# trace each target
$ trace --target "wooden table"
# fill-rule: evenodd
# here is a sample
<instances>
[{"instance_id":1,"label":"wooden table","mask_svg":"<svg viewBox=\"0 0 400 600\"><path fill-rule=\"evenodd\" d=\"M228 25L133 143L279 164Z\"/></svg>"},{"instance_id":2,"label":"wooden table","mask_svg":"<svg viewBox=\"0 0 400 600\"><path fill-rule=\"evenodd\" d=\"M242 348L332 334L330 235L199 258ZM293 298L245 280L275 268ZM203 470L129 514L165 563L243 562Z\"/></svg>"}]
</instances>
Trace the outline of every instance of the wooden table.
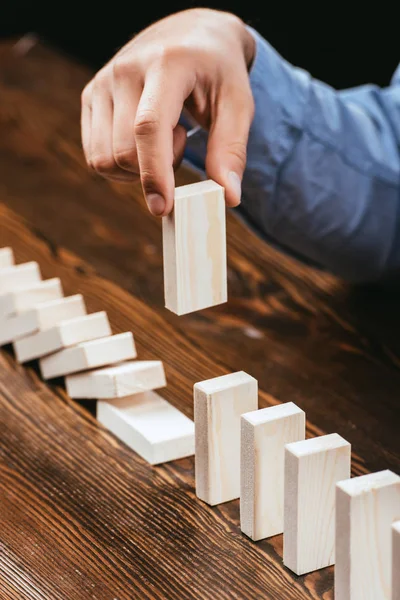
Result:
<instances>
[{"instance_id":1,"label":"wooden table","mask_svg":"<svg viewBox=\"0 0 400 600\"><path fill-rule=\"evenodd\" d=\"M169 383L164 396L191 418L193 414L192 385L197 381L242 369L259 379L261 408L282 401L294 401L307 412L309 437L337 431L353 444L353 474L388 468L400 471L400 399L399 294L371 289L353 290L334 278L301 265L271 249L247 230L232 214L228 219L229 301L226 305L179 318L163 308L162 259L160 221L148 215L138 186L131 188L107 182L87 171L82 158L79 127L79 94L89 77L89 71L41 45L7 43L0 45L0 246L12 245L18 261L38 260L44 277L60 276L66 294L84 293L89 311L107 310L115 332L134 331L140 359L163 359ZM17 366L10 348L0 352L0 599L101 600L149 598L154 599L333 599L333 568L325 569L298 579L282 566L282 536L254 544L240 533L238 500L212 508L197 500L194 491L194 458L152 468L97 424L92 404L69 400L60 381L52 386L41 382L35 362L28 367ZM177 183L188 182L193 176L181 170Z\"/></svg>"}]
</instances>

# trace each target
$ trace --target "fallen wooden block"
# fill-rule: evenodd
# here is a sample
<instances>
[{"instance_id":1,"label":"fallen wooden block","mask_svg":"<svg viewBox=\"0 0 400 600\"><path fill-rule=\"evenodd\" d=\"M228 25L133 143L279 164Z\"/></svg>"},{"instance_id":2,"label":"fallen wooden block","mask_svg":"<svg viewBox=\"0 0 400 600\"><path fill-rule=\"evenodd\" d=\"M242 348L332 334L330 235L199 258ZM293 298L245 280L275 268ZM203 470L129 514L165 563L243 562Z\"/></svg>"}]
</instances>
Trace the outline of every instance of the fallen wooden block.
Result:
<instances>
[{"instance_id":1,"label":"fallen wooden block","mask_svg":"<svg viewBox=\"0 0 400 600\"><path fill-rule=\"evenodd\" d=\"M68 375L72 373L86 370L112 364L131 359L136 357L136 351L133 336L131 332L127 332L87 342L81 343L73 347L64 349L45 357L41 358L39 361L42 377L45 379Z\"/></svg>"},{"instance_id":2,"label":"fallen wooden block","mask_svg":"<svg viewBox=\"0 0 400 600\"><path fill-rule=\"evenodd\" d=\"M240 419L242 414L257 409L258 405L258 381L246 373L241 371L194 384L194 408L196 441L195 464L196 486L196 493L199 498L212 506L238 498L240 494Z\"/></svg>"},{"instance_id":3,"label":"fallen wooden block","mask_svg":"<svg viewBox=\"0 0 400 600\"><path fill-rule=\"evenodd\" d=\"M55 300L63 297L63 291L59 277L42 281L22 287L13 291L0 295L0 319L23 312L32 308L36 305L46 301Z\"/></svg>"},{"instance_id":4,"label":"fallen wooden block","mask_svg":"<svg viewBox=\"0 0 400 600\"><path fill-rule=\"evenodd\" d=\"M387 470L342 481L337 484L336 499L336 554L335 579L335 600L388 600L391 596L392 574L392 532L391 528L394 521L400 519L400 477L392 472Z\"/></svg>"},{"instance_id":5,"label":"fallen wooden block","mask_svg":"<svg viewBox=\"0 0 400 600\"><path fill-rule=\"evenodd\" d=\"M80 343L112 335L111 329L107 315L104 311L95 313L61 321L49 329L35 333L14 342L14 349L17 361L21 363L42 357L47 355Z\"/></svg>"},{"instance_id":6,"label":"fallen wooden block","mask_svg":"<svg viewBox=\"0 0 400 600\"><path fill-rule=\"evenodd\" d=\"M243 414L241 418L241 477L240 510L241 531L255 541L273 536L283 532L284 501L284 470L285 444L305 439L305 412L291 402Z\"/></svg>"},{"instance_id":7,"label":"fallen wooden block","mask_svg":"<svg viewBox=\"0 0 400 600\"><path fill-rule=\"evenodd\" d=\"M12 249L8 247L2 247L4 248L0 248L0 268L8 267L14 265L14 257Z\"/></svg>"},{"instance_id":8,"label":"fallen wooden block","mask_svg":"<svg viewBox=\"0 0 400 600\"><path fill-rule=\"evenodd\" d=\"M112 398L117 398L129 396L139 393L160 388L166 386L166 379L162 361L128 361L115 366L103 368L87 372L66 376L66 387L68 395L73 398L91 399Z\"/></svg>"},{"instance_id":9,"label":"fallen wooden block","mask_svg":"<svg viewBox=\"0 0 400 600\"><path fill-rule=\"evenodd\" d=\"M131 396L107 401L103 400L97 401L97 419L118 438L131 448L152 465L163 463L193 455L194 451L194 422L152 390Z\"/></svg>"},{"instance_id":10,"label":"fallen wooden block","mask_svg":"<svg viewBox=\"0 0 400 600\"><path fill-rule=\"evenodd\" d=\"M41 303L31 309L20 314L2 319L0 325L0 345L10 343L36 332L48 329L52 327L63 320L79 316L86 314L86 307L82 295L78 294L73 296L68 297Z\"/></svg>"},{"instance_id":11,"label":"fallen wooden block","mask_svg":"<svg viewBox=\"0 0 400 600\"><path fill-rule=\"evenodd\" d=\"M223 303L227 301L227 271L225 210L224 189L213 181L209 180L176 188L173 212L162 219L165 304L169 310L180 315Z\"/></svg>"},{"instance_id":12,"label":"fallen wooden block","mask_svg":"<svg viewBox=\"0 0 400 600\"><path fill-rule=\"evenodd\" d=\"M41 280L41 275L38 263L36 262L30 262L17 265L0 268L0 294L6 293L22 287L37 283Z\"/></svg>"},{"instance_id":13,"label":"fallen wooden block","mask_svg":"<svg viewBox=\"0 0 400 600\"><path fill-rule=\"evenodd\" d=\"M335 495L337 482L350 477L351 447L349 443L336 433L311 439L287 444L285 454L284 550L283 555L284 564L296 574L300 575L335 564Z\"/></svg>"},{"instance_id":14,"label":"fallen wooden block","mask_svg":"<svg viewBox=\"0 0 400 600\"><path fill-rule=\"evenodd\" d=\"M393 524L392 529L392 593L391 600L400 600L400 520Z\"/></svg>"}]
</instances>

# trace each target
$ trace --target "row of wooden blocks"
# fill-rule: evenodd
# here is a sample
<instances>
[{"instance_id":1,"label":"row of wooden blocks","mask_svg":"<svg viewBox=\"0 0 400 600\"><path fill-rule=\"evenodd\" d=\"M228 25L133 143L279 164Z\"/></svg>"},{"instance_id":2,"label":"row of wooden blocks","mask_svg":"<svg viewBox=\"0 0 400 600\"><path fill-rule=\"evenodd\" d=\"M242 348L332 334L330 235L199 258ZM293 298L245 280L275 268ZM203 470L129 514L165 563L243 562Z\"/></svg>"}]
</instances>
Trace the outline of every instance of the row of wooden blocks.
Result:
<instances>
[{"instance_id":1,"label":"row of wooden blocks","mask_svg":"<svg viewBox=\"0 0 400 600\"><path fill-rule=\"evenodd\" d=\"M15 265L11 248L0 248L0 346L12 343L17 362L22 363L38 359L41 373L44 380L64 376L67 392L72 398L97 400L96 409L98 420L151 464L156 464L194 455L194 422L154 391L166 385L164 366L161 360L142 361L134 360L137 355L133 334L129 332L113 335L107 314L103 311L87 315L85 302L81 294L65 297L59 278L43 280L37 262Z\"/></svg>"},{"instance_id":2,"label":"row of wooden blocks","mask_svg":"<svg viewBox=\"0 0 400 600\"><path fill-rule=\"evenodd\" d=\"M255 541L283 533L283 563L294 572L300 575L335 564L335 600L400 600L400 477L389 470L351 478L351 445L336 433L305 440L305 413L291 402L258 410L258 385L254 378L242 371L194 384L196 494L208 504L214 505L240 498L241 531Z\"/></svg>"}]
</instances>

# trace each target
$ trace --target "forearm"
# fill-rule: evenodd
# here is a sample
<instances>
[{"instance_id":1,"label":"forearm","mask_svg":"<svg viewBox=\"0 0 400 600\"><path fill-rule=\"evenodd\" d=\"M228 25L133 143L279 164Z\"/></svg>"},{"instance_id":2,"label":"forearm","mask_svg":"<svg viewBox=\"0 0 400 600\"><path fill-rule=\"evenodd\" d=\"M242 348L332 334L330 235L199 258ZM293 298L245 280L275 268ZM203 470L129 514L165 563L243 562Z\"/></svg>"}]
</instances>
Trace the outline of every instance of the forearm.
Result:
<instances>
[{"instance_id":1,"label":"forearm","mask_svg":"<svg viewBox=\"0 0 400 600\"><path fill-rule=\"evenodd\" d=\"M400 267L397 235L400 230L398 211L400 195L399 155L390 122L384 113L378 93L368 89L341 95L324 84L312 80L308 74L289 65L261 37L257 36L257 51L250 78L256 109L248 144L247 165L243 181L242 203L239 210L248 222L263 235L295 254L352 281L372 281L388 275ZM188 156L199 164L205 148L204 132L190 139Z\"/></svg>"}]
</instances>

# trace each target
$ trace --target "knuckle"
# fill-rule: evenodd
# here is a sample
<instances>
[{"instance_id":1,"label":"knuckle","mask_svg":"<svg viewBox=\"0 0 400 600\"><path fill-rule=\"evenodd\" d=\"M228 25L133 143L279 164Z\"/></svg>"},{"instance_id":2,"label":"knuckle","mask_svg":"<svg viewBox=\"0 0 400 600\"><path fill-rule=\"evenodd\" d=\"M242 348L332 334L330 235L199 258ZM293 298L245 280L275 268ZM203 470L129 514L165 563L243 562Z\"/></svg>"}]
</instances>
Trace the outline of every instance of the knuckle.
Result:
<instances>
[{"instance_id":1,"label":"knuckle","mask_svg":"<svg viewBox=\"0 0 400 600\"><path fill-rule=\"evenodd\" d=\"M145 136L154 133L158 129L159 125L159 117L155 110L147 109L145 110L141 110L137 113L135 121L134 128L135 135L140 136Z\"/></svg>"},{"instance_id":2,"label":"knuckle","mask_svg":"<svg viewBox=\"0 0 400 600\"><path fill-rule=\"evenodd\" d=\"M122 54L122 55L118 56L114 59L112 68L113 70L113 75L115 79L120 79L125 78L129 75L131 75L134 68L133 62L131 57L128 57Z\"/></svg>"},{"instance_id":3,"label":"knuckle","mask_svg":"<svg viewBox=\"0 0 400 600\"><path fill-rule=\"evenodd\" d=\"M102 175L107 175L113 172L115 168L114 158L107 155L98 155L90 157L89 165L93 170Z\"/></svg>"},{"instance_id":4,"label":"knuckle","mask_svg":"<svg viewBox=\"0 0 400 600\"><path fill-rule=\"evenodd\" d=\"M129 149L118 149L114 150L114 158L115 162L120 168L134 172L138 171L138 165L136 148Z\"/></svg>"},{"instance_id":5,"label":"knuckle","mask_svg":"<svg viewBox=\"0 0 400 600\"><path fill-rule=\"evenodd\" d=\"M231 142L228 149L229 154L231 155L242 164L246 163L247 151L247 146L245 142L241 141L234 141L236 142Z\"/></svg>"},{"instance_id":6,"label":"knuckle","mask_svg":"<svg viewBox=\"0 0 400 600\"><path fill-rule=\"evenodd\" d=\"M81 103L82 105L86 105L90 103L92 95L92 82L89 82L84 88L81 94Z\"/></svg>"},{"instance_id":7,"label":"knuckle","mask_svg":"<svg viewBox=\"0 0 400 600\"><path fill-rule=\"evenodd\" d=\"M140 175L142 186L145 193L145 194L149 194L158 192L159 188L156 183L154 176L149 170L143 169L142 168Z\"/></svg>"}]
</instances>

